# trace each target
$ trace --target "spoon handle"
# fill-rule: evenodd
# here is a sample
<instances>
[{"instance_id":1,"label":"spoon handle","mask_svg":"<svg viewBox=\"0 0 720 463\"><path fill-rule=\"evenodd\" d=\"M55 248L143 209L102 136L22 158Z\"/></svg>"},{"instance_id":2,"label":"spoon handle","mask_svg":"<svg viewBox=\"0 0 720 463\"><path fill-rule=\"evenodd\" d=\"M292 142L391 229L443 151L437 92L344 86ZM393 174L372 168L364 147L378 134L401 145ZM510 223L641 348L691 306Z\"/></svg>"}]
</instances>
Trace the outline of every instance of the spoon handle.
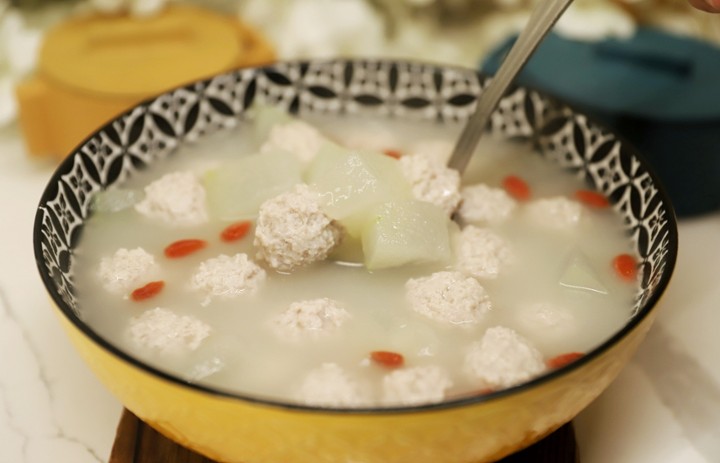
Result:
<instances>
[{"instance_id":1,"label":"spoon handle","mask_svg":"<svg viewBox=\"0 0 720 463\"><path fill-rule=\"evenodd\" d=\"M448 167L455 169L462 174L470 160L484 129L491 115L509 86L533 53L539 44L573 0L544 0L538 2L533 9L526 25L504 60L496 74L477 100L475 111L467 122L455 146L452 154L448 162Z\"/></svg>"}]
</instances>

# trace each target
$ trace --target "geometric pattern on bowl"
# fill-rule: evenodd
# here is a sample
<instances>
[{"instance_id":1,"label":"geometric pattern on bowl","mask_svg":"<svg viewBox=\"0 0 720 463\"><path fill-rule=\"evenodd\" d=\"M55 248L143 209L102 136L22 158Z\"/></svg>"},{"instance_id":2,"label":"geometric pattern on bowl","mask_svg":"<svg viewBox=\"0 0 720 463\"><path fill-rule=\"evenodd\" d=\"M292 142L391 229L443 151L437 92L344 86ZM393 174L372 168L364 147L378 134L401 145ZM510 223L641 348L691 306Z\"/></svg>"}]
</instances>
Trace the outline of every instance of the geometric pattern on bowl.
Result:
<instances>
[{"instance_id":1,"label":"geometric pattern on bowl","mask_svg":"<svg viewBox=\"0 0 720 463\"><path fill-rule=\"evenodd\" d=\"M79 145L57 169L41 199L35 222L37 240L35 250L38 267L53 298L62 310L82 325L82 316L73 291L73 248L77 243L94 194L133 175L134 171L172 154L181 144L198 142L209 133L234 127L257 99L299 114L316 113L336 115L373 114L379 117L446 122L464 122L473 111L477 96L488 83L488 78L471 70L411 62L365 59L339 60L284 62L269 67L241 69L178 88L141 104L115 119ZM500 103L487 129L504 137L531 140L540 155L577 174L590 186L604 193L621 216L641 259L642 280L633 313L637 315L653 304L668 282L676 254L677 234L673 213L666 195L647 166L627 143L581 114L545 95L523 87L515 87Z\"/></svg>"}]
</instances>

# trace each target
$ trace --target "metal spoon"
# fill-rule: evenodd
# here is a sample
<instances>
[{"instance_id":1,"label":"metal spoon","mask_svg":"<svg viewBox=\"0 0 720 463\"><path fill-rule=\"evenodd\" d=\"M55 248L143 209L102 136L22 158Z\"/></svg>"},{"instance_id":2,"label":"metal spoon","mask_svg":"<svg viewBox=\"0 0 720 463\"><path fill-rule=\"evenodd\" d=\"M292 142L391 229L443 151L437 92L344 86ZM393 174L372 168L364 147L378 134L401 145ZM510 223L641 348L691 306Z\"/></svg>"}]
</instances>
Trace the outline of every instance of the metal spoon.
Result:
<instances>
[{"instance_id":1,"label":"metal spoon","mask_svg":"<svg viewBox=\"0 0 720 463\"><path fill-rule=\"evenodd\" d=\"M544 0L537 3L531 13L529 20L488 86L481 94L477 102L475 111L467 122L455 146L452 154L448 162L448 167L455 169L462 174L467 166L489 119L505 92L545 36L570 4L573 0Z\"/></svg>"}]
</instances>

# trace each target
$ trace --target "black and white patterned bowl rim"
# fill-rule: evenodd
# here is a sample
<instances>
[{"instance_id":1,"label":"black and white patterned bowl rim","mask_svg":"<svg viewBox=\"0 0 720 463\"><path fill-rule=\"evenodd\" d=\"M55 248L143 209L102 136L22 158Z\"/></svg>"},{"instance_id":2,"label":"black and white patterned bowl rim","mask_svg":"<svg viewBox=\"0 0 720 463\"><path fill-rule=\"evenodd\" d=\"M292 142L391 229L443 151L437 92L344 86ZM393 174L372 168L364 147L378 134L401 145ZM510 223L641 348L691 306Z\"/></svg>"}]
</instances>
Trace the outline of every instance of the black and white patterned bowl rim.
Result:
<instances>
[{"instance_id":1,"label":"black and white patterned bowl rim","mask_svg":"<svg viewBox=\"0 0 720 463\"><path fill-rule=\"evenodd\" d=\"M181 87L140 104L109 123L82 143L57 169L41 199L35 221L34 240L36 260L46 287L62 311L88 334L93 331L82 322L81 311L73 291L73 250L79 239L94 194L133 175L136 170L172 154L181 144L196 142L209 133L234 127L253 103L259 100L285 108L294 113L315 113L344 115L373 114L381 117L450 122L465 121L473 110L476 98L489 79L469 69L438 66L424 63L365 59L339 60L284 62L267 67L241 69ZM590 186L604 193L621 216L642 260L642 282L630 323L606 345L632 328L653 306L669 282L677 254L677 225L669 199L644 160L617 136L566 106L536 91L518 87L502 100L490 123L489 130L509 138L531 139L541 155L580 176Z\"/></svg>"}]
</instances>

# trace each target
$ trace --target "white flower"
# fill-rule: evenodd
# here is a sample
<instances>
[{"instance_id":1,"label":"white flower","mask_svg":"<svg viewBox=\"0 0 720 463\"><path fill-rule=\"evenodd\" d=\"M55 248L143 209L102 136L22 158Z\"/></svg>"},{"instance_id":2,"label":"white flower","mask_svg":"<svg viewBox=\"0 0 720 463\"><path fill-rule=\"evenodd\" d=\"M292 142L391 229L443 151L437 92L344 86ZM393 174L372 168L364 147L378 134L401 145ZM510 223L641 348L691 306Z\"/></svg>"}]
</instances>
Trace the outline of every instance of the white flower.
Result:
<instances>
[{"instance_id":1,"label":"white flower","mask_svg":"<svg viewBox=\"0 0 720 463\"><path fill-rule=\"evenodd\" d=\"M361 0L296 0L292 2L281 0L249 0L242 5L242 18L259 27L274 43L280 58L297 58L379 54L383 52L385 43L382 19L368 2Z\"/></svg>"},{"instance_id":2,"label":"white flower","mask_svg":"<svg viewBox=\"0 0 720 463\"><path fill-rule=\"evenodd\" d=\"M560 35L575 40L597 41L609 37L628 38L632 36L636 29L635 20L628 12L618 5L604 0L584 0L571 5L559 20L554 30Z\"/></svg>"},{"instance_id":3,"label":"white flower","mask_svg":"<svg viewBox=\"0 0 720 463\"><path fill-rule=\"evenodd\" d=\"M104 13L116 13L126 11L135 16L149 16L159 13L166 5L168 0L89 0L90 6L94 9Z\"/></svg>"}]
</instances>

